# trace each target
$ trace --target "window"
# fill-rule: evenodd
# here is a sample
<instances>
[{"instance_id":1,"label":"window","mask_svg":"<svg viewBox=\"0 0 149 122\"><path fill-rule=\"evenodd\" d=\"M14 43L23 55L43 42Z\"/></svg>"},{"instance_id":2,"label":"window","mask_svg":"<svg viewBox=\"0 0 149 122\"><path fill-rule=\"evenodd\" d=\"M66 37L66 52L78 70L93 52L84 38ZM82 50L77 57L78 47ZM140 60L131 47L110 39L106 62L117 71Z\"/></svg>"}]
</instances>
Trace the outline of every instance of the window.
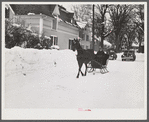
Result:
<instances>
[{"instance_id":1,"label":"window","mask_svg":"<svg viewBox=\"0 0 149 122\"><path fill-rule=\"evenodd\" d=\"M53 18L53 22L52 29L56 30L56 28L57 24L56 26L57 22L56 21L58 20L54 19Z\"/></svg>"},{"instance_id":2,"label":"window","mask_svg":"<svg viewBox=\"0 0 149 122\"><path fill-rule=\"evenodd\" d=\"M89 49L89 46L86 46L86 49Z\"/></svg>"},{"instance_id":3,"label":"window","mask_svg":"<svg viewBox=\"0 0 149 122\"><path fill-rule=\"evenodd\" d=\"M85 34L82 34L82 39L85 40Z\"/></svg>"},{"instance_id":4,"label":"window","mask_svg":"<svg viewBox=\"0 0 149 122\"><path fill-rule=\"evenodd\" d=\"M53 45L58 45L58 37L53 35L50 36L52 44Z\"/></svg>"},{"instance_id":5,"label":"window","mask_svg":"<svg viewBox=\"0 0 149 122\"><path fill-rule=\"evenodd\" d=\"M69 47L67 48L72 49L72 46L73 42L72 44L73 39L69 39Z\"/></svg>"},{"instance_id":6,"label":"window","mask_svg":"<svg viewBox=\"0 0 149 122\"><path fill-rule=\"evenodd\" d=\"M54 45L58 45L58 37L54 37Z\"/></svg>"},{"instance_id":7,"label":"window","mask_svg":"<svg viewBox=\"0 0 149 122\"><path fill-rule=\"evenodd\" d=\"M54 28L53 25L53 20L51 20L44 18L43 21L43 26L45 26L52 29Z\"/></svg>"},{"instance_id":8,"label":"window","mask_svg":"<svg viewBox=\"0 0 149 122\"><path fill-rule=\"evenodd\" d=\"M86 41L89 41L89 35L86 35Z\"/></svg>"}]
</instances>

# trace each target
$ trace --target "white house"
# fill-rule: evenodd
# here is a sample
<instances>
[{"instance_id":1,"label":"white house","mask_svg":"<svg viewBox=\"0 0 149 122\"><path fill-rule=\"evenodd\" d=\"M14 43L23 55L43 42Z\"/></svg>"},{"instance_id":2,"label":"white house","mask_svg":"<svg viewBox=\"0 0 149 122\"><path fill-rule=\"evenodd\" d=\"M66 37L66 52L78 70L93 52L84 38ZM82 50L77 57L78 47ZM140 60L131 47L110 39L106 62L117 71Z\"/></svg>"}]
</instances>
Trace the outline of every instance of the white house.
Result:
<instances>
[{"instance_id":1,"label":"white house","mask_svg":"<svg viewBox=\"0 0 149 122\"><path fill-rule=\"evenodd\" d=\"M34 32L39 34L40 35L44 34L45 36L50 37L53 41L52 45L56 45L60 47L60 49L71 49L71 42L73 38L78 38L79 36L79 28L77 24L73 18L74 13L72 13L68 12L65 8L59 5L50 4L46 5L42 4L41 5L37 4L9 4L11 5L6 5L6 9L5 9L7 17L8 17L14 21L15 23L19 23L23 25L25 27L30 29Z\"/></svg>"}]
</instances>

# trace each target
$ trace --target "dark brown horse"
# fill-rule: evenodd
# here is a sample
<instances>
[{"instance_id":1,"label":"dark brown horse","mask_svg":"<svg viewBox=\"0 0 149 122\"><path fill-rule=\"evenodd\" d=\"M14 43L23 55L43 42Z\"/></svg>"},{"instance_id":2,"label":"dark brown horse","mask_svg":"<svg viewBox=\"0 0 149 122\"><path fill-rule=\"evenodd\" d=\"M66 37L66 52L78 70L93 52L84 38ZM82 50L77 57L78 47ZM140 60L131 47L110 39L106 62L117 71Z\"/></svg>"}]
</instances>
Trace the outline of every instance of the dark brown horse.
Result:
<instances>
[{"instance_id":1,"label":"dark brown horse","mask_svg":"<svg viewBox=\"0 0 149 122\"><path fill-rule=\"evenodd\" d=\"M87 65L90 61L94 59L95 55L94 54L94 50L92 49L86 49L86 50L82 48L80 44L78 39L74 39L72 43L72 49L73 51L77 50L77 59L79 68L77 76L78 79L79 77L80 71L82 75L82 76L86 76L87 72ZM83 64L85 64L85 69L86 67L85 71L85 74L82 73L81 69Z\"/></svg>"}]
</instances>

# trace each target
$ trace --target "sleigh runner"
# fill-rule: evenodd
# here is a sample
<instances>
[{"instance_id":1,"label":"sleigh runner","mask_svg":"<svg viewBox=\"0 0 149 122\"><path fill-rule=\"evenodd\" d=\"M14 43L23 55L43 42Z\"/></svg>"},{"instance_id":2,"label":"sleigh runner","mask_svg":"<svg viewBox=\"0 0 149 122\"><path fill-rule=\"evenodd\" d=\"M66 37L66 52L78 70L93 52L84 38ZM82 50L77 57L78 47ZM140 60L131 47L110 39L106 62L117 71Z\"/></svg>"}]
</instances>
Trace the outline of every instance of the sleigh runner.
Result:
<instances>
[{"instance_id":1,"label":"sleigh runner","mask_svg":"<svg viewBox=\"0 0 149 122\"><path fill-rule=\"evenodd\" d=\"M102 62L98 61L94 59L95 60L91 60L87 65L88 70L89 68L88 73L92 73L93 72L97 69L100 69L100 73L104 74L105 73L109 72L107 69L108 59L106 60L106 64L102 64Z\"/></svg>"}]
</instances>

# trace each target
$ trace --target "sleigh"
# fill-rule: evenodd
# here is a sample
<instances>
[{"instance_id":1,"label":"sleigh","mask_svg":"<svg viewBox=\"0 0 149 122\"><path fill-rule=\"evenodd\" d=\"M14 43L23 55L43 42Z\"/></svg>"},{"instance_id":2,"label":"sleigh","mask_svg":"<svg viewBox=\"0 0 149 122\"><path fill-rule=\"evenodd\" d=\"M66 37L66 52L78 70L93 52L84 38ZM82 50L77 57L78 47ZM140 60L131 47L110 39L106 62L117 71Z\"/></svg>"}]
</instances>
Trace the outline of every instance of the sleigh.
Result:
<instances>
[{"instance_id":1,"label":"sleigh","mask_svg":"<svg viewBox=\"0 0 149 122\"><path fill-rule=\"evenodd\" d=\"M103 57L99 56L95 56L95 58L88 63L87 68L89 69L88 72L89 73L93 72L97 69L100 69L100 73L104 74L105 73L109 72L107 69L107 67L109 55L104 54L106 55L104 57L102 56Z\"/></svg>"},{"instance_id":2,"label":"sleigh","mask_svg":"<svg viewBox=\"0 0 149 122\"><path fill-rule=\"evenodd\" d=\"M73 51L77 50L77 54L78 68L79 66L78 71L78 73L76 77L76 79L77 77L78 79L81 72L82 76L86 76L87 72L87 69L90 68L89 72L95 71L97 68L100 69L101 74L102 73L104 73L108 72L107 67L107 62L109 57L108 53L106 53L101 49L96 53L98 54L94 54L94 50L92 49L86 49L86 50L82 48L79 42L79 39L74 39L72 42L72 49ZM84 63L85 65L85 72L84 74L81 70L81 68Z\"/></svg>"}]
</instances>

